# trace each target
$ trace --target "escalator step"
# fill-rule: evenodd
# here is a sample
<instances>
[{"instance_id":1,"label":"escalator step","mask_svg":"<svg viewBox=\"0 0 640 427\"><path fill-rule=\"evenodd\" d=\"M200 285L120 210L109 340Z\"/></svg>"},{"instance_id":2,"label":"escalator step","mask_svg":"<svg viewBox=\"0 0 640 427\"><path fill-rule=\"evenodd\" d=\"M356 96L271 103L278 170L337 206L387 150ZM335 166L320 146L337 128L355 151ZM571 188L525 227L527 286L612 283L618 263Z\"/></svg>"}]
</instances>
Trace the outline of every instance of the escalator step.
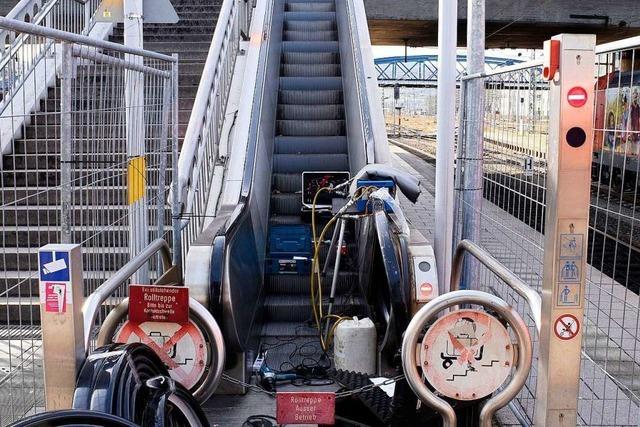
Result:
<instances>
[{"instance_id":1,"label":"escalator step","mask_svg":"<svg viewBox=\"0 0 640 427\"><path fill-rule=\"evenodd\" d=\"M320 64L334 64L339 65L340 61L340 57L338 53L334 52L284 52L282 55L282 60L283 64L309 64L313 65Z\"/></svg>"},{"instance_id":2,"label":"escalator step","mask_svg":"<svg viewBox=\"0 0 640 427\"><path fill-rule=\"evenodd\" d=\"M304 222L299 214L297 215L280 215L271 213L273 214L269 217L270 225L293 225L304 224Z\"/></svg>"},{"instance_id":3,"label":"escalator step","mask_svg":"<svg viewBox=\"0 0 640 427\"><path fill-rule=\"evenodd\" d=\"M343 102L343 94L342 90L279 90L279 102L282 104L303 104L307 105L330 104L339 104Z\"/></svg>"},{"instance_id":4,"label":"escalator step","mask_svg":"<svg viewBox=\"0 0 640 427\"><path fill-rule=\"evenodd\" d=\"M272 184L273 188L278 190L282 192L294 192L301 191L302 181L301 174L297 173L274 173L272 179Z\"/></svg>"},{"instance_id":5,"label":"escalator step","mask_svg":"<svg viewBox=\"0 0 640 427\"><path fill-rule=\"evenodd\" d=\"M288 41L338 41L337 31L317 31L285 31L284 33L283 40Z\"/></svg>"},{"instance_id":6,"label":"escalator step","mask_svg":"<svg viewBox=\"0 0 640 427\"><path fill-rule=\"evenodd\" d=\"M283 28L287 31L330 31L336 29L336 22L331 20L305 21L297 21L294 20L285 22L285 27Z\"/></svg>"},{"instance_id":7,"label":"escalator step","mask_svg":"<svg viewBox=\"0 0 640 427\"><path fill-rule=\"evenodd\" d=\"M270 322L263 325L261 336L265 337L288 336L313 337L318 336L318 331L311 322Z\"/></svg>"},{"instance_id":8,"label":"escalator step","mask_svg":"<svg viewBox=\"0 0 640 427\"><path fill-rule=\"evenodd\" d=\"M342 81L341 77L280 77L280 90L342 90Z\"/></svg>"},{"instance_id":9,"label":"escalator step","mask_svg":"<svg viewBox=\"0 0 640 427\"><path fill-rule=\"evenodd\" d=\"M289 275L281 274L279 275L268 275L266 282L268 292L272 294L304 294L308 295L310 291L310 277L307 275L302 276L298 275ZM352 290L357 283L357 274L352 272L341 272L338 277L336 294L344 294ZM333 275L331 274L323 278L323 295L328 295L330 291Z\"/></svg>"},{"instance_id":10,"label":"escalator step","mask_svg":"<svg viewBox=\"0 0 640 427\"><path fill-rule=\"evenodd\" d=\"M320 52L339 53L339 43L336 41L282 41L282 52Z\"/></svg>"},{"instance_id":11,"label":"escalator step","mask_svg":"<svg viewBox=\"0 0 640 427\"><path fill-rule=\"evenodd\" d=\"M288 1L285 5L285 10L288 12L335 12L335 2L294 2Z\"/></svg>"},{"instance_id":12,"label":"escalator step","mask_svg":"<svg viewBox=\"0 0 640 427\"><path fill-rule=\"evenodd\" d=\"M277 135L288 136L338 136L345 135L345 120L277 120Z\"/></svg>"},{"instance_id":13,"label":"escalator step","mask_svg":"<svg viewBox=\"0 0 640 427\"><path fill-rule=\"evenodd\" d=\"M275 138L275 154L318 154L347 153L347 138L343 136L304 137L296 136L281 136Z\"/></svg>"},{"instance_id":14,"label":"escalator step","mask_svg":"<svg viewBox=\"0 0 640 427\"><path fill-rule=\"evenodd\" d=\"M271 195L271 209L272 213L276 214L285 215L299 215L301 210L302 206L301 194L291 193L279 193Z\"/></svg>"},{"instance_id":15,"label":"escalator step","mask_svg":"<svg viewBox=\"0 0 640 427\"><path fill-rule=\"evenodd\" d=\"M308 154L304 155L290 154L278 154L274 156L274 171L278 173L301 173L304 171L345 171L349 170L349 164L348 155L344 154Z\"/></svg>"},{"instance_id":16,"label":"escalator step","mask_svg":"<svg viewBox=\"0 0 640 427\"><path fill-rule=\"evenodd\" d=\"M298 322L303 322L311 319L313 317L309 295L267 295L264 306L266 319L269 321L279 322L283 321ZM364 308L362 304L362 298L358 296L350 297L343 295L338 295L334 305L334 313L341 315L358 315L363 313ZM326 302L326 298L322 300Z\"/></svg>"},{"instance_id":17,"label":"escalator step","mask_svg":"<svg viewBox=\"0 0 640 427\"><path fill-rule=\"evenodd\" d=\"M341 66L337 64L284 64L281 67L281 76L286 77L336 77L341 75Z\"/></svg>"},{"instance_id":18,"label":"escalator step","mask_svg":"<svg viewBox=\"0 0 640 427\"><path fill-rule=\"evenodd\" d=\"M284 22L291 21L336 21L336 12L304 12L290 11L284 13Z\"/></svg>"},{"instance_id":19,"label":"escalator step","mask_svg":"<svg viewBox=\"0 0 640 427\"><path fill-rule=\"evenodd\" d=\"M342 104L315 105L295 104L282 104L278 106L278 118L284 120L340 120L344 119L344 108Z\"/></svg>"}]
</instances>

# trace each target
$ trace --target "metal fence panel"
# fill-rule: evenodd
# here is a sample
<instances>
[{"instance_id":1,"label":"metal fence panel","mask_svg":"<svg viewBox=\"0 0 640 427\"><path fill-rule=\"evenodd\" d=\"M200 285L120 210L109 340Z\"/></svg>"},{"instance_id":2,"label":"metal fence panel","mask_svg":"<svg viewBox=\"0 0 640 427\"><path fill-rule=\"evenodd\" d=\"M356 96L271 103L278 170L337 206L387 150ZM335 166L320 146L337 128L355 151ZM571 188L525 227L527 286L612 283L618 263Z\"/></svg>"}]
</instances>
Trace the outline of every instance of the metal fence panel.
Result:
<instances>
[{"instance_id":1,"label":"metal fence panel","mask_svg":"<svg viewBox=\"0 0 640 427\"><path fill-rule=\"evenodd\" d=\"M171 127L177 105L173 84L174 60L157 55L128 53L114 45L97 45L67 42L57 36L39 36L38 43L56 47L37 64L53 76L41 97L36 93L10 99L0 119L0 126L10 126L12 136L3 153L0 180L1 230L0 259L0 426L43 409L44 401L40 320L38 292L38 248L46 244L67 241L81 244L83 253L85 297L130 259L130 201L136 191L144 198L149 227L145 232L150 242L159 237L171 241L171 220L169 190L174 168L173 152L178 140ZM127 155L127 110L140 109L139 123L144 129L144 160L133 162ZM127 105L124 91L132 89L127 80L143 86L143 105ZM126 296L126 286L122 287L100 310L96 325ZM164 271L159 256L148 263L151 281ZM24 87L37 87L38 73L30 73L24 82Z\"/></svg>"}]
</instances>

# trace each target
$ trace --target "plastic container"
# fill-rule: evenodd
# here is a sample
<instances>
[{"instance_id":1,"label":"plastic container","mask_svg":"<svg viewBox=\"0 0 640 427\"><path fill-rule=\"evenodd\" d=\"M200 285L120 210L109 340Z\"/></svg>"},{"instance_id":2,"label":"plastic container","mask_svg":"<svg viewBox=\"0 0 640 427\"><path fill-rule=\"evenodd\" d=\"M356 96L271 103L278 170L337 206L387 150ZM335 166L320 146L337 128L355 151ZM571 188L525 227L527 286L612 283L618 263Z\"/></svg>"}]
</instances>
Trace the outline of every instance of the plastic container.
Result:
<instances>
[{"instance_id":1,"label":"plastic container","mask_svg":"<svg viewBox=\"0 0 640 427\"><path fill-rule=\"evenodd\" d=\"M355 318L341 321L336 328L334 335L334 361L336 369L357 372L371 375L376 374L377 342L375 324L368 318L359 319Z\"/></svg>"}]
</instances>

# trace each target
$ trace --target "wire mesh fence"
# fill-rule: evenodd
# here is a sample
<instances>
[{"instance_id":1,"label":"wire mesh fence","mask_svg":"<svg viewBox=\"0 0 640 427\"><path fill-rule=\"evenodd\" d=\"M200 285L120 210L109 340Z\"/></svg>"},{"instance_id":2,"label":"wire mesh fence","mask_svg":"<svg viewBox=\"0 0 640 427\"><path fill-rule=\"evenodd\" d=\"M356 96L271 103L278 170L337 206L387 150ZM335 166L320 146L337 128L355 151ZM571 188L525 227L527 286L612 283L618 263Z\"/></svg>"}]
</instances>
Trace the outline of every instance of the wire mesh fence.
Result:
<instances>
[{"instance_id":1,"label":"wire mesh fence","mask_svg":"<svg viewBox=\"0 0 640 427\"><path fill-rule=\"evenodd\" d=\"M470 97L467 93L469 81L462 85L463 107L457 160L458 170L456 186L458 207L456 237L462 238L465 213L470 210L477 215L480 229L479 244L529 285L539 291L542 285L544 210L545 205L547 129L545 125L548 113L548 83L542 81L539 67L528 67L494 74L479 79L485 91L484 106L481 97ZM515 307L529 327L534 346L534 358L530 375L524 387L511 407L521 419L532 425L535 405L538 334L532 313L524 300L489 270L480 267L477 283L467 283L468 287L485 291L497 295ZM468 135L478 126L483 143L481 168L482 180L482 205L470 204L464 194L464 169L470 167L472 161L477 161L470 148Z\"/></svg>"},{"instance_id":2,"label":"wire mesh fence","mask_svg":"<svg viewBox=\"0 0 640 427\"><path fill-rule=\"evenodd\" d=\"M640 392L638 334L640 325L638 290L638 257L636 204L640 124L640 86L636 91L637 50L633 47L602 52L598 58L595 102L593 163L585 311L578 417L578 425L599 426L616 426L637 425L640 420ZM475 212L480 222L480 244L535 289L540 291L542 286L547 175L549 92L547 83L541 78L539 65L482 77L485 93L484 107L465 98L458 162L463 171L474 159L468 155L469 139L464 131L474 120L469 116L480 111L483 118L474 125L482 127L482 205L471 205L464 200L464 173L457 174L458 236L462 236L465 210ZM504 286L488 271L481 271L476 287L500 296L516 307L534 332L533 320L519 296ZM537 340L534 344L534 364L527 384L518 397L514 410L531 426L535 409Z\"/></svg>"},{"instance_id":3,"label":"wire mesh fence","mask_svg":"<svg viewBox=\"0 0 640 427\"><path fill-rule=\"evenodd\" d=\"M0 130L3 156L0 180L0 222L2 226L0 252L0 425L4 425L43 408L44 404L38 275L38 249L49 243L76 243L82 245L85 297L133 257L131 240L142 239L147 243L159 237L171 240L172 221L169 196L175 161L173 153L178 140L172 129L177 103L174 85L177 69L175 59L149 52L128 50L118 45L95 41L61 32L48 32L39 36L38 43L56 47L35 64L50 78L42 81L40 73L32 72L23 79L24 95L11 97L0 114ZM139 270L149 271L149 280L153 280L165 270L158 254ZM4 19L0 27L26 35L35 28ZM111 302L121 301L127 294L123 286ZM111 306L100 311L97 322L101 322Z\"/></svg>"}]
</instances>

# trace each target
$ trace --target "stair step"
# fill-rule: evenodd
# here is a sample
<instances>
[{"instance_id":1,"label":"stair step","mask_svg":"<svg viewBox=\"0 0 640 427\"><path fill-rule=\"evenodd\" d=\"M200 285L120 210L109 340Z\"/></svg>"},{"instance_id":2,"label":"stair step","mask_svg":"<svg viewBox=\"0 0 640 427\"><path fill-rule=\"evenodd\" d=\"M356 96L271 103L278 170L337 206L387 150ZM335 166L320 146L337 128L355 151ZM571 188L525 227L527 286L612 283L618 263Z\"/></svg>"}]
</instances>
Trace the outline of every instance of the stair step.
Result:
<instances>
[{"instance_id":1,"label":"stair step","mask_svg":"<svg viewBox=\"0 0 640 427\"><path fill-rule=\"evenodd\" d=\"M301 294L310 295L310 279L309 275L293 275L279 274L277 275L266 275L266 283L267 289L270 294ZM336 294L341 295L356 289L358 281L357 273L351 272L341 271L338 276ZM323 294L325 296L329 295L330 290L333 278L333 273L322 278Z\"/></svg>"},{"instance_id":2,"label":"stair step","mask_svg":"<svg viewBox=\"0 0 640 427\"><path fill-rule=\"evenodd\" d=\"M284 31L283 41L304 41L308 42L315 41L337 41L338 39L337 31L321 31L318 30L314 31Z\"/></svg>"},{"instance_id":3,"label":"stair step","mask_svg":"<svg viewBox=\"0 0 640 427\"><path fill-rule=\"evenodd\" d=\"M280 136L275 138L275 154L324 154L347 153L348 148L347 143L347 138L344 136L322 136L318 137L310 136L305 137L299 136Z\"/></svg>"},{"instance_id":4,"label":"stair step","mask_svg":"<svg viewBox=\"0 0 640 427\"><path fill-rule=\"evenodd\" d=\"M318 336L318 331L311 322L270 322L265 324L264 323L261 335L265 337L291 336L310 337Z\"/></svg>"},{"instance_id":5,"label":"stair step","mask_svg":"<svg viewBox=\"0 0 640 427\"><path fill-rule=\"evenodd\" d=\"M339 65L340 61L340 55L336 52L282 52L282 60L283 64L306 64L314 66L320 64L334 64Z\"/></svg>"},{"instance_id":6,"label":"stair step","mask_svg":"<svg viewBox=\"0 0 640 427\"><path fill-rule=\"evenodd\" d=\"M301 173L305 171L349 171L349 160L347 154L306 154L302 155L294 154L278 154L274 156L274 171L281 173Z\"/></svg>"},{"instance_id":7,"label":"stair step","mask_svg":"<svg viewBox=\"0 0 640 427\"><path fill-rule=\"evenodd\" d=\"M286 136L341 136L346 134L345 120L277 120L276 128L277 135Z\"/></svg>"},{"instance_id":8,"label":"stair step","mask_svg":"<svg viewBox=\"0 0 640 427\"><path fill-rule=\"evenodd\" d=\"M339 64L283 64L281 67L281 76L288 77L336 77L341 75L341 68Z\"/></svg>"},{"instance_id":9,"label":"stair step","mask_svg":"<svg viewBox=\"0 0 640 427\"><path fill-rule=\"evenodd\" d=\"M301 191L302 187L302 181L300 173L274 173L272 176L272 188L279 191L284 192L296 192Z\"/></svg>"},{"instance_id":10,"label":"stair step","mask_svg":"<svg viewBox=\"0 0 640 427\"><path fill-rule=\"evenodd\" d=\"M329 31L336 30L336 22L332 20L302 21L291 20L285 21L284 30L287 31Z\"/></svg>"},{"instance_id":11,"label":"stair step","mask_svg":"<svg viewBox=\"0 0 640 427\"><path fill-rule=\"evenodd\" d=\"M344 108L342 104L313 105L297 104L282 104L278 106L278 118L284 120L344 120Z\"/></svg>"},{"instance_id":12,"label":"stair step","mask_svg":"<svg viewBox=\"0 0 640 427\"><path fill-rule=\"evenodd\" d=\"M275 214L288 215L293 215L300 214L302 205L301 194L291 193L277 193L271 195L271 212Z\"/></svg>"},{"instance_id":13,"label":"stair step","mask_svg":"<svg viewBox=\"0 0 640 427\"><path fill-rule=\"evenodd\" d=\"M284 104L311 105L332 104L339 104L343 103L343 93L340 87L340 89L333 90L279 90L279 103Z\"/></svg>"},{"instance_id":14,"label":"stair step","mask_svg":"<svg viewBox=\"0 0 640 427\"><path fill-rule=\"evenodd\" d=\"M286 11L284 14L284 22L291 21L336 21L336 12L320 12L298 11Z\"/></svg>"},{"instance_id":15,"label":"stair step","mask_svg":"<svg viewBox=\"0 0 640 427\"><path fill-rule=\"evenodd\" d=\"M285 11L290 12L335 12L335 2L295 2L289 1L285 3Z\"/></svg>"},{"instance_id":16,"label":"stair step","mask_svg":"<svg viewBox=\"0 0 640 427\"><path fill-rule=\"evenodd\" d=\"M280 321L297 322L303 322L309 320L313 317L309 295L268 295L265 300L265 316L267 321L282 322ZM362 299L359 297L352 297L344 295L337 295L335 301L333 313L340 315L356 315L362 313ZM324 301L327 302L325 297Z\"/></svg>"},{"instance_id":17,"label":"stair step","mask_svg":"<svg viewBox=\"0 0 640 427\"><path fill-rule=\"evenodd\" d=\"M311 52L334 53L339 53L339 43L336 41L282 41L282 51L286 53L293 52Z\"/></svg>"}]
</instances>

